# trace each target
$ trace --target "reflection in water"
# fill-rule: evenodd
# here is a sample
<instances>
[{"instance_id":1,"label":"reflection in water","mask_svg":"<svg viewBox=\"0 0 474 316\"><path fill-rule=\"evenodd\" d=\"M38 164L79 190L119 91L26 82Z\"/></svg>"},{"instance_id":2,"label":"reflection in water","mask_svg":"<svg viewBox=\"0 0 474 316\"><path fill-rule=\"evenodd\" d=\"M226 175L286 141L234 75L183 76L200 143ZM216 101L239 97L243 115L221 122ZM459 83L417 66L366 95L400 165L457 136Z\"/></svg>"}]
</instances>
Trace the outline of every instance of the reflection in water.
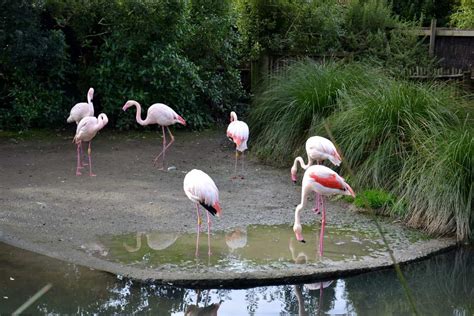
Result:
<instances>
[{"instance_id":1,"label":"reflection in water","mask_svg":"<svg viewBox=\"0 0 474 316\"><path fill-rule=\"evenodd\" d=\"M295 254L288 252L287 241L294 235L287 225L256 225L245 228L235 228L225 232L213 232L212 255L204 260L200 260L194 255L200 251L198 245L199 238L208 238L203 234L190 233L178 235L160 232L131 234L115 236L101 236L99 242L107 247L108 253L103 259L142 267L183 271L187 269L206 268L212 272L225 273L225 271L241 271L260 270L268 268L285 268L299 262L299 253L305 253L304 263L309 264L322 265L321 260L311 243L294 245L292 250ZM362 260L367 257L375 257L383 255L383 243L375 234L357 231L352 229L335 227L326 227L330 234L327 238L325 257L326 263L333 261L345 261ZM314 233L309 236L308 241L318 238L318 234ZM142 244L144 234L147 238L147 245Z\"/></svg>"},{"instance_id":2,"label":"reflection in water","mask_svg":"<svg viewBox=\"0 0 474 316\"><path fill-rule=\"evenodd\" d=\"M247 233L245 229L246 228L235 228L235 229L225 235L225 242L232 252L237 249L245 247L247 243Z\"/></svg>"},{"instance_id":3,"label":"reflection in water","mask_svg":"<svg viewBox=\"0 0 474 316\"><path fill-rule=\"evenodd\" d=\"M149 313L157 315L197 315L201 312L213 310L220 315L298 314L303 315L327 314L334 315L404 315L411 314L404 292L393 270L374 272L348 278L336 280L331 283L323 283L324 295L316 285L288 285L252 288L241 290L213 289L200 292L195 290L168 286L147 285L63 262L0 244L0 314L9 314L17 308L29 297L45 284L51 282L53 286L50 291L28 309L26 314L122 314ZM416 300L416 305L421 315L474 315L474 248L470 247L436 256L427 260L402 267L404 273ZM304 251L294 249L296 257Z\"/></svg>"},{"instance_id":4,"label":"reflection in water","mask_svg":"<svg viewBox=\"0 0 474 316\"><path fill-rule=\"evenodd\" d=\"M153 250L163 250L171 246L178 238L178 234L174 233L167 233L157 232L149 233L137 232L136 237L136 246L130 246L125 242L123 242L123 246L127 252L135 252L141 249L141 245L142 239L142 235L146 236L148 247Z\"/></svg>"},{"instance_id":5,"label":"reflection in water","mask_svg":"<svg viewBox=\"0 0 474 316\"><path fill-rule=\"evenodd\" d=\"M209 297L209 290L206 291L206 296L204 300L204 305L203 307L199 307L198 303L202 300L200 299L201 291L201 290L197 290L197 295L196 304L194 305L188 305L186 309L185 314L187 316L216 316L220 306L221 305L223 301L222 300L217 303L215 303L208 305Z\"/></svg>"}]
</instances>

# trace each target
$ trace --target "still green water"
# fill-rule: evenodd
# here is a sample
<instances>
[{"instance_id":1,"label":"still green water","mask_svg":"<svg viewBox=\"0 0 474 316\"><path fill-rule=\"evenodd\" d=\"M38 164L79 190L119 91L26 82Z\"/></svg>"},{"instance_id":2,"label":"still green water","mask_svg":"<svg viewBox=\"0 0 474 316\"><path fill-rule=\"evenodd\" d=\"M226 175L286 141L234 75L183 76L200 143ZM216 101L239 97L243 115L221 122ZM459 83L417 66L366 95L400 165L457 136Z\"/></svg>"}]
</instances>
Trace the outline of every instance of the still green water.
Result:
<instances>
[{"instance_id":1,"label":"still green water","mask_svg":"<svg viewBox=\"0 0 474 316\"><path fill-rule=\"evenodd\" d=\"M309 284L273 286L236 290L221 289L199 290L166 286L146 285L109 274L74 265L19 249L0 243L0 314L7 314L11 313L47 283L52 283L52 288L27 310L27 314L121 314L146 313L156 315L216 315L323 315L411 315L409 305L394 271L390 270L368 273L353 277ZM402 267L421 315L474 315L474 247L464 247L426 260Z\"/></svg>"}]
</instances>

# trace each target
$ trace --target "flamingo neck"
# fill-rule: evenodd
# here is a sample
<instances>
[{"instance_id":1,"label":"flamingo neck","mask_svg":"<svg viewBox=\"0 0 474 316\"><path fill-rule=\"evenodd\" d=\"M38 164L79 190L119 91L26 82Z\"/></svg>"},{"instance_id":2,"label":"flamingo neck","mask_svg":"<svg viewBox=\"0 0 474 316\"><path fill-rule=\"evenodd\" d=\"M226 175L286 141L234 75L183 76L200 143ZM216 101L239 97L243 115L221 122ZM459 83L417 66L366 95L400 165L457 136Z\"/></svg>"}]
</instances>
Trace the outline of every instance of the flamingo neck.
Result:
<instances>
[{"instance_id":1,"label":"flamingo neck","mask_svg":"<svg viewBox=\"0 0 474 316\"><path fill-rule=\"evenodd\" d=\"M231 117L230 121L233 122L233 121L237 121L237 116L235 112L231 112L230 117L231 115Z\"/></svg>"},{"instance_id":2,"label":"flamingo neck","mask_svg":"<svg viewBox=\"0 0 474 316\"><path fill-rule=\"evenodd\" d=\"M147 120L148 119L143 120L141 117L141 106L138 102L134 101L132 101L132 103L136 108L136 119L137 123L138 123L143 126L148 125Z\"/></svg>"},{"instance_id":3,"label":"flamingo neck","mask_svg":"<svg viewBox=\"0 0 474 316\"><path fill-rule=\"evenodd\" d=\"M309 160L307 164L305 164L303 158L301 157L296 157L294 161L293 168L297 168L297 163L299 163L302 169L303 168L305 170L310 166L309 164Z\"/></svg>"}]
</instances>

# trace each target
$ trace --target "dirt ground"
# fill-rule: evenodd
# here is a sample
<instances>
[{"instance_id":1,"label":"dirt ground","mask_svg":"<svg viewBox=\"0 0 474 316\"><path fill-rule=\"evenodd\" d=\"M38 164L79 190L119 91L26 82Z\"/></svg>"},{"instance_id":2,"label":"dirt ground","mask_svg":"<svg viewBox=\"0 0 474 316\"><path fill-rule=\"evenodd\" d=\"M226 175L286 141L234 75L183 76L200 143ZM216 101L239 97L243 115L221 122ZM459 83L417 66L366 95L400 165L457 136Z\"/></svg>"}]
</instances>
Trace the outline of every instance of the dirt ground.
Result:
<instances>
[{"instance_id":1,"label":"dirt ground","mask_svg":"<svg viewBox=\"0 0 474 316\"><path fill-rule=\"evenodd\" d=\"M201 169L212 177L219 188L223 217L214 220L213 228L219 230L254 224L288 224L288 230L292 226L295 206L300 202L300 186L292 185L289 169L278 169L260 164L250 157L246 161L244 179L233 179L234 147L227 139L224 131L186 132L175 133L176 139L166 155L168 166L176 166L175 170L164 172L153 167L152 160L161 149L161 132L115 133L111 131L104 131L96 136L92 143L93 167L96 177L89 177L85 168L82 176L75 176L76 153L75 147L71 142L73 132L23 139L10 135L0 137L0 239L14 245L54 257L76 262L115 272L119 267L108 267L105 263L93 262L80 256L78 249L83 245L94 241L98 235L132 233L140 231L165 231L190 232L195 230L196 224L195 207L186 197L183 190L183 180L186 172L194 168ZM356 215L340 202L329 202L327 223L353 222ZM303 223L315 219L308 210L302 217ZM358 215L358 222L369 223L370 219Z\"/></svg>"}]
</instances>

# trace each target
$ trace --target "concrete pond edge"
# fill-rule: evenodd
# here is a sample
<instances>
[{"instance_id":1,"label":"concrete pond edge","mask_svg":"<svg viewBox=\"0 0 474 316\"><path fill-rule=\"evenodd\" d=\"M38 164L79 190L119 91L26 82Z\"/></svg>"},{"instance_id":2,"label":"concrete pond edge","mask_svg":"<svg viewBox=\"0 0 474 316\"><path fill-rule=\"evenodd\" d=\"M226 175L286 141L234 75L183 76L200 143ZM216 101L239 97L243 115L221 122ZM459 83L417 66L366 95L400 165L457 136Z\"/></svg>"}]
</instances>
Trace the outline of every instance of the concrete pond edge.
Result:
<instances>
[{"instance_id":1,"label":"concrete pond edge","mask_svg":"<svg viewBox=\"0 0 474 316\"><path fill-rule=\"evenodd\" d=\"M221 273L210 272L206 273L180 272L166 272L120 264L91 256L79 250L67 248L61 249L52 249L46 245L40 245L15 237L4 232L0 236L0 241L10 245L60 260L131 279L146 284L165 285L199 289L218 288L235 289L286 284L311 283L347 277L369 272L394 268L393 263L388 255L381 257L360 261L343 262L336 265L325 267L317 267L313 265L295 265L291 268L285 269L270 269L266 271L240 272L225 271ZM392 251L399 265L404 265L423 260L438 254L452 250L459 245L454 238L440 238L416 242L408 249Z\"/></svg>"}]
</instances>

